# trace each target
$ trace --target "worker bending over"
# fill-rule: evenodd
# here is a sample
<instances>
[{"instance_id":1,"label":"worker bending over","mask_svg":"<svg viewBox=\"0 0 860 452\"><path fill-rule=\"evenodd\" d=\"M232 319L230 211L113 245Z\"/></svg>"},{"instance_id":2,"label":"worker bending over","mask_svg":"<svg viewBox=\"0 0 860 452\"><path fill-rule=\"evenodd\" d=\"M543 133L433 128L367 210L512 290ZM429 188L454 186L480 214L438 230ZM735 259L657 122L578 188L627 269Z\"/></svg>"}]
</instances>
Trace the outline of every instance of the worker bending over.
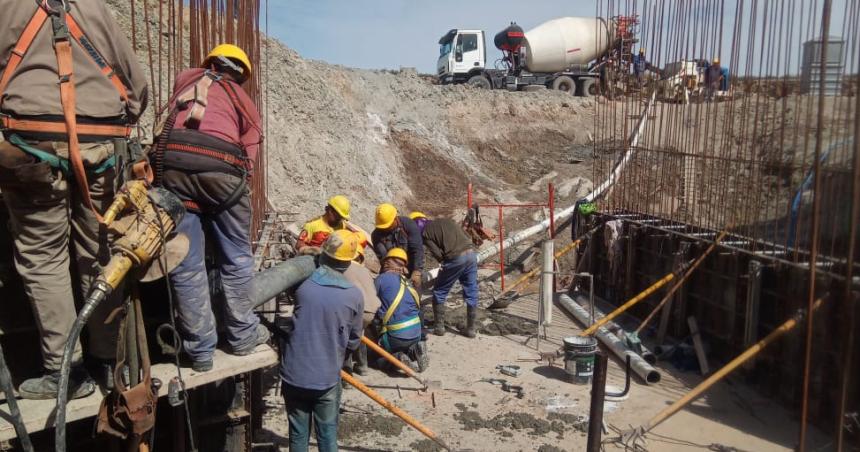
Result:
<instances>
[{"instance_id":1,"label":"worker bending over","mask_svg":"<svg viewBox=\"0 0 860 452\"><path fill-rule=\"evenodd\" d=\"M406 251L401 248L391 248L382 261L382 271L376 280L376 290L381 303L371 325L371 329L378 338L379 345L418 372L423 372L428 366L428 357L422 333L423 324L422 320L419 295L404 276L407 271L408 258ZM385 368L386 360L382 358L378 361L381 368Z\"/></svg>"},{"instance_id":2,"label":"worker bending over","mask_svg":"<svg viewBox=\"0 0 860 452\"><path fill-rule=\"evenodd\" d=\"M344 277L361 290L363 297L363 326L366 331L381 304L377 295L373 276L369 270L363 265L365 255L365 251L363 243L366 243L365 233L357 232L353 234L358 244L356 255L344 273ZM363 342L359 347L352 355L352 363L346 363L346 367L350 368L355 373L362 376L366 375L367 371L367 350L366 346Z\"/></svg>"},{"instance_id":3,"label":"worker bending over","mask_svg":"<svg viewBox=\"0 0 860 452\"><path fill-rule=\"evenodd\" d=\"M407 275L416 289L421 290L422 274L424 264L423 245L420 231L414 221L406 216L399 216L396 207L391 204L385 203L377 207L375 217L375 229L370 237L377 258L381 261L390 249L397 247L406 250L408 260Z\"/></svg>"},{"instance_id":4,"label":"worker bending over","mask_svg":"<svg viewBox=\"0 0 860 452\"><path fill-rule=\"evenodd\" d=\"M245 52L236 46L224 44L213 49L199 68L183 71L177 76L168 118L157 140L154 162L157 180L181 199L188 210L176 230L189 238L190 248L186 258L169 274L178 302L179 327L183 348L190 358L193 370L202 372L212 369L212 359L218 341L215 318L212 311L205 261L206 241L211 244L223 288L226 338L232 354L246 355L268 340L269 333L253 312L252 293L254 259L251 251L250 228L252 209L246 182L254 166L262 137L258 109L240 86L251 77L252 66Z\"/></svg>"},{"instance_id":5,"label":"worker bending over","mask_svg":"<svg viewBox=\"0 0 860 452\"><path fill-rule=\"evenodd\" d=\"M40 337L43 375L23 381L18 392L25 399L56 399L63 350L77 315L73 294L86 295L110 257L107 236L100 233L99 216L114 199L114 139L125 139L147 105L147 87L145 76L125 35L102 0L79 0L75 2L0 0L0 127L6 141L0 144L0 190L10 217L10 227L15 253L15 265L33 309ZM88 323L89 353L96 361L99 376L110 389L118 322L104 323L111 311L119 306L123 290L118 290L97 308ZM82 365L82 350L78 342L72 356L70 398L90 395L96 388ZM81 285L74 284L70 266L76 270Z\"/></svg>"},{"instance_id":6,"label":"worker bending over","mask_svg":"<svg viewBox=\"0 0 860 452\"><path fill-rule=\"evenodd\" d=\"M296 304L293 315L294 328L281 345L280 375L283 383L282 388L289 420L290 451L308 451L311 422L313 418L319 450L324 452L337 450L337 429L341 387L340 371L347 352L357 350L362 334L362 293L342 275L351 265L357 251L357 242L353 233L341 230L331 235L323 245L318 268L295 291Z\"/></svg>"},{"instance_id":7,"label":"worker bending over","mask_svg":"<svg viewBox=\"0 0 860 452\"><path fill-rule=\"evenodd\" d=\"M458 223L450 219L444 218L428 221L422 230L423 241L431 255L441 263L441 268L434 284L433 290L434 334L441 336L445 334L445 302L452 287L456 281L460 282L467 307L467 324L465 336L472 338L476 337L476 323L478 299L477 270L477 255L474 250L472 242Z\"/></svg>"},{"instance_id":8,"label":"worker bending over","mask_svg":"<svg viewBox=\"0 0 860 452\"><path fill-rule=\"evenodd\" d=\"M322 215L306 223L305 224L297 240L296 246L296 250L299 254L316 255L320 254L320 247L335 230L347 229L347 222L350 218L350 202L345 196L337 195L329 199Z\"/></svg>"}]
</instances>

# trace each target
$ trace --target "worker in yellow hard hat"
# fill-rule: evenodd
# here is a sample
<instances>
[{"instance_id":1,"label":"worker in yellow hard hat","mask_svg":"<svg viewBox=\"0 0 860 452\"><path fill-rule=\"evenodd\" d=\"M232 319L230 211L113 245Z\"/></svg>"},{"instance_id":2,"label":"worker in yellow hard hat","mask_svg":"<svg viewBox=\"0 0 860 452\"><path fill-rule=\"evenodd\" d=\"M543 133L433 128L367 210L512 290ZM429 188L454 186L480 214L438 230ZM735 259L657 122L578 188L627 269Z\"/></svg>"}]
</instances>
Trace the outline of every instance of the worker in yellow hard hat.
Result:
<instances>
[{"instance_id":1,"label":"worker in yellow hard hat","mask_svg":"<svg viewBox=\"0 0 860 452\"><path fill-rule=\"evenodd\" d=\"M407 216L399 216L395 205L384 203L377 206L375 217L375 228L371 235L374 250L377 257L381 261L390 249L397 247L404 249L408 257L407 274L416 288L420 290L424 260L423 243L421 237L421 232L415 222Z\"/></svg>"},{"instance_id":2,"label":"worker in yellow hard hat","mask_svg":"<svg viewBox=\"0 0 860 452\"><path fill-rule=\"evenodd\" d=\"M381 304L368 330L374 333L383 348L416 371L421 373L427 368L428 360L424 338L419 294L405 277L409 260L406 249L394 247L387 251L382 260L382 271L376 280L376 292ZM377 364L383 368L387 367L385 360L378 360Z\"/></svg>"},{"instance_id":3,"label":"worker in yellow hard hat","mask_svg":"<svg viewBox=\"0 0 860 452\"><path fill-rule=\"evenodd\" d=\"M711 101L720 89L720 85L723 79L723 75L719 57L714 57L711 64L706 68L705 74L706 100Z\"/></svg>"},{"instance_id":4,"label":"worker in yellow hard hat","mask_svg":"<svg viewBox=\"0 0 860 452\"><path fill-rule=\"evenodd\" d=\"M296 250L301 254L305 254L316 255L320 253L320 247L335 230L348 229L348 221L350 218L350 202L344 195L337 195L330 198L325 206L323 215L305 223L296 244Z\"/></svg>"},{"instance_id":5,"label":"worker in yellow hard hat","mask_svg":"<svg viewBox=\"0 0 860 452\"><path fill-rule=\"evenodd\" d=\"M344 273L344 277L360 289L363 295L363 322L365 329L369 326L381 303L376 294L373 274L363 265L365 258L365 248L369 242L369 238L366 232L362 231L353 232L357 245L355 257ZM356 352L351 355L351 362L345 363L345 370L350 371L362 376L367 374L367 350L365 345L361 344Z\"/></svg>"},{"instance_id":6,"label":"worker in yellow hard hat","mask_svg":"<svg viewBox=\"0 0 860 452\"><path fill-rule=\"evenodd\" d=\"M291 432L289 441L291 450L307 450L310 434L299 435L297 431L310 432L313 418L318 448L325 451L337 450L338 413L342 388L340 373L347 354L357 350L363 334L362 316L363 306L361 291L343 275L357 253L357 241L354 232L339 230L332 233L322 246L318 267L295 291L296 304L293 313L293 329L281 347L280 376Z\"/></svg>"},{"instance_id":7,"label":"worker in yellow hard hat","mask_svg":"<svg viewBox=\"0 0 860 452\"><path fill-rule=\"evenodd\" d=\"M640 88L642 87L645 81L645 72L649 70L650 66L646 59L645 52L646 48L640 48L638 55L633 57L632 66L635 77Z\"/></svg>"},{"instance_id":8,"label":"worker in yellow hard hat","mask_svg":"<svg viewBox=\"0 0 860 452\"><path fill-rule=\"evenodd\" d=\"M155 185L160 185L177 195L186 207L187 213L176 229L191 241L189 254L169 276L176 293L179 332L183 339L183 351L190 356L194 371L203 372L212 368L214 352L219 341L206 278L205 252L208 247L215 251L226 298L226 338L232 353L245 356L269 339L269 333L252 310L251 293L254 271L250 236L252 209L247 182L249 173L255 166L262 135L260 113L241 85L251 76L252 65L245 52L235 45L223 44L212 49L198 68L186 69L176 76L165 128L155 137L154 154Z\"/></svg>"},{"instance_id":9,"label":"worker in yellow hard hat","mask_svg":"<svg viewBox=\"0 0 860 452\"><path fill-rule=\"evenodd\" d=\"M416 224L421 232L423 232L424 228L429 221L429 218L422 212L418 211L414 211L409 214L409 218L413 220Z\"/></svg>"}]
</instances>

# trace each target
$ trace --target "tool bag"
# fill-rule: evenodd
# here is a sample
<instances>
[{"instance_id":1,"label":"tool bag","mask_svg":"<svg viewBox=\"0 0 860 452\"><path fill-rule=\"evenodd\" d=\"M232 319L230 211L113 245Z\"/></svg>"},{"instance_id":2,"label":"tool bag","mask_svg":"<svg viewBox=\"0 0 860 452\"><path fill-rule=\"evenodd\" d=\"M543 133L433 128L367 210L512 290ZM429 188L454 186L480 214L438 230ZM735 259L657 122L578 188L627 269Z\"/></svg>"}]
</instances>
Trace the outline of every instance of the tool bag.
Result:
<instances>
[{"instance_id":1,"label":"tool bag","mask_svg":"<svg viewBox=\"0 0 860 452\"><path fill-rule=\"evenodd\" d=\"M129 327L125 317L120 326L120 333L117 344L116 366L114 370L114 389L104 398L100 407L97 424L97 433L103 433L138 442L142 440L144 434L155 426L158 393L151 376L151 368L140 300L135 288L130 308L135 310L135 322L134 327L142 374L140 383L128 389L122 380L123 370L127 359L125 345Z\"/></svg>"}]
</instances>

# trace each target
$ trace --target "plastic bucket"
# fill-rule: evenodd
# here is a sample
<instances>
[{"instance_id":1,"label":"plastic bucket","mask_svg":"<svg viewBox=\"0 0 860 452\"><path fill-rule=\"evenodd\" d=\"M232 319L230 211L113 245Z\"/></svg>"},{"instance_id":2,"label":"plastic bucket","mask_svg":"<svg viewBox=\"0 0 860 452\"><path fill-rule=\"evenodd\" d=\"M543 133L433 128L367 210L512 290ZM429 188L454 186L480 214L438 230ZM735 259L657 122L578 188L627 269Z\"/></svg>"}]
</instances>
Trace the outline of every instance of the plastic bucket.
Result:
<instances>
[{"instance_id":1,"label":"plastic bucket","mask_svg":"<svg viewBox=\"0 0 860 452\"><path fill-rule=\"evenodd\" d=\"M563 338L565 370L570 377L573 383L580 384L589 384L593 375L595 356L597 350L598 344L597 340L593 337L589 336L585 337L575 336Z\"/></svg>"}]
</instances>

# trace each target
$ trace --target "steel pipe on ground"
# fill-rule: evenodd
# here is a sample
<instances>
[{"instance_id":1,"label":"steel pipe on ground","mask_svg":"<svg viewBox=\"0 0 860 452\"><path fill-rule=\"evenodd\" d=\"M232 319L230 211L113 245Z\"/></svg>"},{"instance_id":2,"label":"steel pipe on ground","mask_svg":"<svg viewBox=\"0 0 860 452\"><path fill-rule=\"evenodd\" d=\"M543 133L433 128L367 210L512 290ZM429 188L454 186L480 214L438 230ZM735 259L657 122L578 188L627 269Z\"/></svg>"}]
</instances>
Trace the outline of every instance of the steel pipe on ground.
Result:
<instances>
[{"instance_id":1,"label":"steel pipe on ground","mask_svg":"<svg viewBox=\"0 0 860 452\"><path fill-rule=\"evenodd\" d=\"M661 379L661 374L644 359L636 353L628 349L624 343L624 341L613 334L605 327L601 327L595 332L594 336L601 342L622 361L625 361L627 356L630 356L631 368L640 378L648 384L653 384L658 383ZM589 312L567 295L561 294L558 299L559 306L576 318L582 325L587 326L593 323Z\"/></svg>"}]
</instances>

